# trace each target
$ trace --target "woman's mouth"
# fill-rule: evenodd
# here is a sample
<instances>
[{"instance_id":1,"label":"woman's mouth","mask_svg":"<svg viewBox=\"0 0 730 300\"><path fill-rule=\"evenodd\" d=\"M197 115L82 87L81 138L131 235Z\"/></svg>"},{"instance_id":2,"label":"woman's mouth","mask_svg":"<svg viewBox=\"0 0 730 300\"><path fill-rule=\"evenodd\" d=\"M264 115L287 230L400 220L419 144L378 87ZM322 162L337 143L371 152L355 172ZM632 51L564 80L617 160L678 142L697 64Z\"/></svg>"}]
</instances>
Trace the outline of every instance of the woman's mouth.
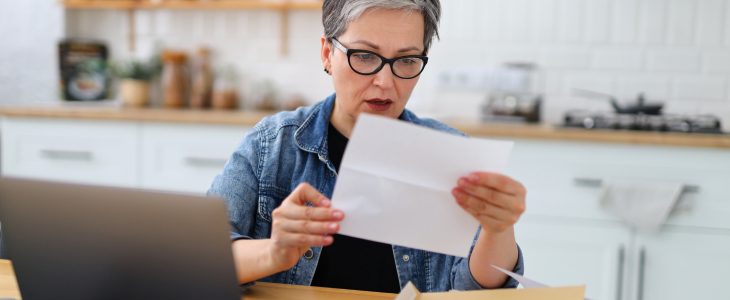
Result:
<instances>
[{"instance_id":1,"label":"woman's mouth","mask_svg":"<svg viewBox=\"0 0 730 300\"><path fill-rule=\"evenodd\" d=\"M388 110L391 106L393 101L389 99L379 99L375 99L367 100L366 102L368 106L372 109L376 111L383 111Z\"/></svg>"}]
</instances>

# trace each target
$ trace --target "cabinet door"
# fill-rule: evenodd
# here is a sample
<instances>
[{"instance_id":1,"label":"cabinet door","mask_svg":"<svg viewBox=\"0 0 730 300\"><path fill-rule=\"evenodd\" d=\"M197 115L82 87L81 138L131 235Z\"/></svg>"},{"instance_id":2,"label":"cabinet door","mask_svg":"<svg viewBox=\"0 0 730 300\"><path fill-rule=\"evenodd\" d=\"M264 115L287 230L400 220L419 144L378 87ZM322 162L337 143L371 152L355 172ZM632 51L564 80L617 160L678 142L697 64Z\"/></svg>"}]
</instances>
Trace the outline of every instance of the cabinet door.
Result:
<instances>
[{"instance_id":1,"label":"cabinet door","mask_svg":"<svg viewBox=\"0 0 730 300\"><path fill-rule=\"evenodd\" d=\"M574 179L581 177L603 179L610 178L651 180L681 183L698 186L700 191L682 194L683 199L692 204L691 210L671 214L665 223L675 225L730 229L730 205L727 200L730 196L730 150L714 148L637 145L557 141L517 140L506 173L524 184L527 189L527 213L543 215L612 220L619 219L600 208L597 201L600 188L577 186Z\"/></svg>"},{"instance_id":2,"label":"cabinet door","mask_svg":"<svg viewBox=\"0 0 730 300\"><path fill-rule=\"evenodd\" d=\"M47 180L126 187L136 187L137 181L138 127L136 123L111 121L44 118L4 117L2 125L2 175Z\"/></svg>"},{"instance_id":3,"label":"cabinet door","mask_svg":"<svg viewBox=\"0 0 730 300\"><path fill-rule=\"evenodd\" d=\"M564 286L587 285L585 297L594 300L610 300L621 299L618 295L623 293L625 265L625 257L630 246L631 233L616 223L610 222L579 220L563 218L525 216L515 227L517 241L523 252L526 277L551 286Z\"/></svg>"},{"instance_id":4,"label":"cabinet door","mask_svg":"<svg viewBox=\"0 0 730 300\"><path fill-rule=\"evenodd\" d=\"M250 127L244 126L207 125L197 124L148 123L143 123L142 143L143 147L142 187L152 189L203 194L209 189L215 176L221 173L226 163L236 147Z\"/></svg>"},{"instance_id":5,"label":"cabinet door","mask_svg":"<svg viewBox=\"0 0 730 300\"><path fill-rule=\"evenodd\" d=\"M703 229L696 230L666 227L661 232L652 236L639 234L637 238L637 250L633 259L635 267L632 271L632 299L641 300L730 299L730 240L730 232L717 230ZM643 259L640 257L643 249Z\"/></svg>"}]
</instances>

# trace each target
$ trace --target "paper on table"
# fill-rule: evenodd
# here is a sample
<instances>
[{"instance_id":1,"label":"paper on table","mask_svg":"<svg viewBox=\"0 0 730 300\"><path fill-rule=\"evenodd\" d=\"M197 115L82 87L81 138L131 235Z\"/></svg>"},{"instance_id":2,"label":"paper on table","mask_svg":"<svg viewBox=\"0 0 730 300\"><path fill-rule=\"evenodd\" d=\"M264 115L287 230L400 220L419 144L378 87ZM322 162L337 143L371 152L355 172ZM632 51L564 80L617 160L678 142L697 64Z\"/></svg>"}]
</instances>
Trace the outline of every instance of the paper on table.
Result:
<instances>
[{"instance_id":1,"label":"paper on table","mask_svg":"<svg viewBox=\"0 0 730 300\"><path fill-rule=\"evenodd\" d=\"M524 288L534 288L549 287L546 285L527 278L518 274L504 269L496 266L492 265L493 268L495 268L500 271L511 277L521 284Z\"/></svg>"},{"instance_id":2,"label":"paper on table","mask_svg":"<svg viewBox=\"0 0 730 300\"><path fill-rule=\"evenodd\" d=\"M499 173L504 171L514 142L472 139L442 132L397 120L383 117L361 114L355 126L339 169L339 176L332 197L332 207L344 211L346 217L341 223L340 234L381 242L456 256L467 257L479 223L456 203L451 193L459 178L476 171Z\"/></svg>"},{"instance_id":3,"label":"paper on table","mask_svg":"<svg viewBox=\"0 0 730 300\"><path fill-rule=\"evenodd\" d=\"M530 279L515 273L496 266L492 265L492 267L504 273L519 282L525 289L538 288L544 288L549 287L549 286L539 282ZM591 299L585 298L583 299L585 300L589 300Z\"/></svg>"}]
</instances>

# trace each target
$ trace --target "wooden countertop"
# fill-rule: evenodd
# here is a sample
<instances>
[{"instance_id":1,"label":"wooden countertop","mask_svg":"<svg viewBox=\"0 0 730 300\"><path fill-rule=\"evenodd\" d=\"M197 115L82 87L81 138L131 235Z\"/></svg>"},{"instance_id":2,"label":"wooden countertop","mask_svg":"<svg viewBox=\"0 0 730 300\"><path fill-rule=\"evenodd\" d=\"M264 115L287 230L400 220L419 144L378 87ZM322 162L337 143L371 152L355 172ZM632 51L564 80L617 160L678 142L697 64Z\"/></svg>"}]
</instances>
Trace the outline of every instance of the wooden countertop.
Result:
<instances>
[{"instance_id":1,"label":"wooden countertop","mask_svg":"<svg viewBox=\"0 0 730 300\"><path fill-rule=\"evenodd\" d=\"M471 136L482 136L508 138L527 138L582 141L664 145L730 148L730 135L706 134L696 134L656 132L598 130L589 130L578 128L565 128L545 125L501 124L469 122L446 122L451 126ZM68 118L159 122L170 122L253 126L264 117L276 113L269 111L227 111L205 110L149 108L111 108L76 106L18 107L0 107L0 115L26 117Z\"/></svg>"}]
</instances>

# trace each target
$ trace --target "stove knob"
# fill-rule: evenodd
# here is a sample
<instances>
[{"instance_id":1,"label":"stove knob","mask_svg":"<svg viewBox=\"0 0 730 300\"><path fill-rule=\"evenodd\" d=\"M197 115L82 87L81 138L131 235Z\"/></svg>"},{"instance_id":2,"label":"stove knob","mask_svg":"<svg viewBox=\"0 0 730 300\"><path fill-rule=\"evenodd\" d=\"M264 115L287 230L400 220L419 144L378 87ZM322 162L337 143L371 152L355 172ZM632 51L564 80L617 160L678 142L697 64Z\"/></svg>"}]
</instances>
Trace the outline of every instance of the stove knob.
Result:
<instances>
[{"instance_id":1,"label":"stove knob","mask_svg":"<svg viewBox=\"0 0 730 300\"><path fill-rule=\"evenodd\" d=\"M593 118L588 117L583 120L583 126L588 129L594 128L595 124L595 122Z\"/></svg>"}]
</instances>

